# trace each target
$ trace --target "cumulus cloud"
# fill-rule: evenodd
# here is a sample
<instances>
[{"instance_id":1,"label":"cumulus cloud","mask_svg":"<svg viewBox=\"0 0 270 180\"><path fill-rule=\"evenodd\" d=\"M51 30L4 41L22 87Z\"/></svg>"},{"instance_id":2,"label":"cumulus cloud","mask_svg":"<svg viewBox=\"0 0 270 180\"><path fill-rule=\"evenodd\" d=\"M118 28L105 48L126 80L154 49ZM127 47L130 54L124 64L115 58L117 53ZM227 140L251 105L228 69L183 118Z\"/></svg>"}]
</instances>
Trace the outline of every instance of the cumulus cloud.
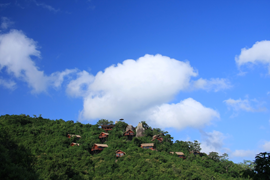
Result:
<instances>
[{"instance_id":1,"label":"cumulus cloud","mask_svg":"<svg viewBox=\"0 0 270 180\"><path fill-rule=\"evenodd\" d=\"M230 156L235 157L241 157L254 158L255 157L257 153L253 150L236 150L230 154L232 155Z\"/></svg>"},{"instance_id":2,"label":"cumulus cloud","mask_svg":"<svg viewBox=\"0 0 270 180\"><path fill-rule=\"evenodd\" d=\"M242 100L241 98L237 100L235 100L230 98L226 100L224 100L224 101L228 107L233 109L234 111L238 111L242 110L248 112L258 112L265 111L266 109L262 107L260 107L261 105L256 99L252 100L253 102L257 103L256 108L252 107L249 100L247 99Z\"/></svg>"},{"instance_id":3,"label":"cumulus cloud","mask_svg":"<svg viewBox=\"0 0 270 180\"><path fill-rule=\"evenodd\" d=\"M210 108L204 107L202 104L195 100L191 98L188 98L176 104L163 104L150 109L147 113L147 117L148 121L147 122L154 124L159 127L165 128L170 127L174 127L179 130L188 127L200 128L204 125L209 124L211 120L215 118L219 118L219 113L216 111ZM166 121L166 123L163 122Z\"/></svg>"},{"instance_id":4,"label":"cumulus cloud","mask_svg":"<svg viewBox=\"0 0 270 180\"><path fill-rule=\"evenodd\" d=\"M265 142L262 147L263 147L263 150L266 151L270 151L270 141L266 142Z\"/></svg>"},{"instance_id":5,"label":"cumulus cloud","mask_svg":"<svg viewBox=\"0 0 270 180\"><path fill-rule=\"evenodd\" d=\"M223 147L223 142L226 137L223 133L213 130L215 131L209 132L199 131L201 132L202 140L201 146L202 150L202 152L204 152L208 154L211 152L219 152L217 153L221 154L221 151L228 151L226 150L228 149Z\"/></svg>"},{"instance_id":6,"label":"cumulus cloud","mask_svg":"<svg viewBox=\"0 0 270 180\"><path fill-rule=\"evenodd\" d=\"M2 17L1 20L2 21L1 26L2 29L8 29L13 23L10 19L6 17Z\"/></svg>"},{"instance_id":7,"label":"cumulus cloud","mask_svg":"<svg viewBox=\"0 0 270 180\"><path fill-rule=\"evenodd\" d=\"M174 127L180 129L190 126L195 127L200 127L208 123L215 118L219 118L219 113L212 109L205 107L200 103L191 98L186 99L175 104L165 104L173 99L176 94L190 87L190 78L197 76L197 72L190 66L189 62L183 62L160 55L148 55L148 54L136 60L126 60L121 64L113 65L105 69L104 72L99 71L95 77L85 71L78 73L77 79L71 81L67 87L67 93L72 96L81 96L84 100L84 107L80 114L80 119L83 120L98 119L96 118L117 119L120 117L124 117L135 124L142 120L146 120L151 125L158 126L163 128L168 127Z\"/></svg>"},{"instance_id":8,"label":"cumulus cloud","mask_svg":"<svg viewBox=\"0 0 270 180\"><path fill-rule=\"evenodd\" d=\"M4 79L3 80L0 76L0 85L1 85L6 88L9 89L14 90L16 85L16 83L15 82L10 80L11 81L8 81Z\"/></svg>"},{"instance_id":9,"label":"cumulus cloud","mask_svg":"<svg viewBox=\"0 0 270 180\"><path fill-rule=\"evenodd\" d=\"M0 34L0 71L5 67L7 72L8 73L23 81L27 82L29 86L33 89L32 92L34 93L38 93L46 91L47 87L50 86L59 87L63 81L64 76L66 76L71 73L76 72L76 70L66 70L62 72L56 72L50 75L51 76L46 76L42 70L41 72L30 57L33 56L40 58L40 51L37 50L36 43L35 41L27 37L20 31L16 30L13 30L8 33L4 34Z\"/></svg>"},{"instance_id":10,"label":"cumulus cloud","mask_svg":"<svg viewBox=\"0 0 270 180\"><path fill-rule=\"evenodd\" d=\"M265 40L263 41L259 41L254 44L251 48L247 49L245 48L241 49L241 51L240 55L235 57L235 60L237 64L239 67L245 64L250 63L254 64L259 63L267 64L269 68L269 74L270 72L270 41Z\"/></svg>"},{"instance_id":11,"label":"cumulus cloud","mask_svg":"<svg viewBox=\"0 0 270 180\"><path fill-rule=\"evenodd\" d=\"M232 86L230 82L228 79L220 78L212 78L209 80L201 78L193 82L193 88L198 89L202 89L207 91L211 91L212 90L216 92L219 91L223 89L228 89L232 87Z\"/></svg>"},{"instance_id":12,"label":"cumulus cloud","mask_svg":"<svg viewBox=\"0 0 270 180\"><path fill-rule=\"evenodd\" d=\"M71 96L78 97L82 96L82 97L86 95L87 89L92 82L93 82L94 78L94 76L85 71L82 71L77 73L77 79L75 80L70 81L67 87L67 93Z\"/></svg>"}]
</instances>

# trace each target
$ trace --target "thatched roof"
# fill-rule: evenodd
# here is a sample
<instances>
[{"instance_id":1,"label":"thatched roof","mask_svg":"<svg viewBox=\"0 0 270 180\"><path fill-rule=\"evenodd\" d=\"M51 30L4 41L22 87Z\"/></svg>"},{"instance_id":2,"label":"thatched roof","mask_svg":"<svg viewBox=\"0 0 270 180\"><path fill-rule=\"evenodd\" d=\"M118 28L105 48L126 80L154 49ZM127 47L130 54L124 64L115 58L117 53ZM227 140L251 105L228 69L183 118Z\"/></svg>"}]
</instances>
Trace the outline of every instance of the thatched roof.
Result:
<instances>
[{"instance_id":1,"label":"thatched roof","mask_svg":"<svg viewBox=\"0 0 270 180\"><path fill-rule=\"evenodd\" d=\"M108 147L108 145L106 144L94 144L100 147Z\"/></svg>"},{"instance_id":2,"label":"thatched roof","mask_svg":"<svg viewBox=\"0 0 270 180\"><path fill-rule=\"evenodd\" d=\"M117 150L116 153L120 152L118 151L125 153L123 154L127 154L121 150Z\"/></svg>"},{"instance_id":3,"label":"thatched roof","mask_svg":"<svg viewBox=\"0 0 270 180\"><path fill-rule=\"evenodd\" d=\"M109 135L109 133L102 132L99 134L103 134L102 133L106 135Z\"/></svg>"},{"instance_id":4,"label":"thatched roof","mask_svg":"<svg viewBox=\"0 0 270 180\"><path fill-rule=\"evenodd\" d=\"M144 143L142 144L140 145L142 146L154 146L154 143Z\"/></svg>"},{"instance_id":5,"label":"thatched roof","mask_svg":"<svg viewBox=\"0 0 270 180\"><path fill-rule=\"evenodd\" d=\"M134 131L129 129L130 130L127 130L123 133L126 133L130 131L134 133Z\"/></svg>"},{"instance_id":6,"label":"thatched roof","mask_svg":"<svg viewBox=\"0 0 270 180\"><path fill-rule=\"evenodd\" d=\"M71 144L79 146L79 143L76 143L72 142Z\"/></svg>"},{"instance_id":7,"label":"thatched roof","mask_svg":"<svg viewBox=\"0 0 270 180\"><path fill-rule=\"evenodd\" d=\"M169 152L172 154L174 154L174 152Z\"/></svg>"},{"instance_id":8,"label":"thatched roof","mask_svg":"<svg viewBox=\"0 0 270 180\"><path fill-rule=\"evenodd\" d=\"M184 153L182 152L175 152L175 154L180 155L184 155Z\"/></svg>"},{"instance_id":9,"label":"thatched roof","mask_svg":"<svg viewBox=\"0 0 270 180\"><path fill-rule=\"evenodd\" d=\"M68 135L72 137L76 136L77 138L81 138L81 136L80 135L68 134Z\"/></svg>"}]
</instances>

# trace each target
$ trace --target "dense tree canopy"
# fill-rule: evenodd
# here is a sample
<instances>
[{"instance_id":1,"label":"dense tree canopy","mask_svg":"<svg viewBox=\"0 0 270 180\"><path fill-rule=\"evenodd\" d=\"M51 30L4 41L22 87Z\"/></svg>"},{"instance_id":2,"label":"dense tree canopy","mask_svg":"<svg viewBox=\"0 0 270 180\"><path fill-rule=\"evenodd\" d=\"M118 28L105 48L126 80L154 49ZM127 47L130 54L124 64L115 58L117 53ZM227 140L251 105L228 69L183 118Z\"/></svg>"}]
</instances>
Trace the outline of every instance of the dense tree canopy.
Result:
<instances>
[{"instance_id":1,"label":"dense tree canopy","mask_svg":"<svg viewBox=\"0 0 270 180\"><path fill-rule=\"evenodd\" d=\"M95 143L100 143L99 136L103 131L98 125L109 122L102 120L95 125L87 124L82 124L78 122L60 120L51 120L36 116L33 118L27 115L8 115L0 116L0 175L1 179L57 179L61 180L70 179L143 179L205 179L249 179L260 174L267 174L270 170L262 164L269 164L269 154L263 154L256 157L256 166L254 170L242 164L236 164L228 160L228 155L224 154L221 156L214 152L208 156L205 154L194 155L189 151L201 151L200 144L198 141L188 142L178 140L173 143L173 139L168 132L164 132L158 128L151 128L146 122L142 121L145 131L143 137L135 138L128 140L123 134L128 123L119 121L111 131L105 144L109 146L99 153L90 153L92 148ZM141 143L153 143L156 151L140 148ZM185 160L180 158L175 154L170 154L170 152L182 152L187 156ZM115 152L118 148L126 153L123 157L117 158ZM156 140L152 141L152 136L158 134L163 137L163 143ZM73 134L80 135L81 138L72 137L68 138L66 134ZM79 143L79 146L70 146L71 142Z\"/></svg>"},{"instance_id":2,"label":"dense tree canopy","mask_svg":"<svg viewBox=\"0 0 270 180\"><path fill-rule=\"evenodd\" d=\"M113 124L113 121L111 121L104 119L102 119L98 121L97 124L97 125L101 126L102 125L108 125Z\"/></svg>"}]
</instances>

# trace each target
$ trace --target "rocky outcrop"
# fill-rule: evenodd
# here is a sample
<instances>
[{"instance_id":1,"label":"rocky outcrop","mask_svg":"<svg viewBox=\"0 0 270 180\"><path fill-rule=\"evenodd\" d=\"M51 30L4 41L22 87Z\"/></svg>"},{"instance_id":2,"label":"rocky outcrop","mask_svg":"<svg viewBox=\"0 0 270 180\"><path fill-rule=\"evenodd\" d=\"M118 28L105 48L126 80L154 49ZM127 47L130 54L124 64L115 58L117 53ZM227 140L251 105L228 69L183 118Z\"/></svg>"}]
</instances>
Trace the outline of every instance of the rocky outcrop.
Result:
<instances>
[{"instance_id":1,"label":"rocky outcrop","mask_svg":"<svg viewBox=\"0 0 270 180\"><path fill-rule=\"evenodd\" d=\"M126 132L129 130L134 131L135 129L132 125L128 125L126 128Z\"/></svg>"},{"instance_id":2,"label":"rocky outcrop","mask_svg":"<svg viewBox=\"0 0 270 180\"><path fill-rule=\"evenodd\" d=\"M143 135L145 131L145 130L142 125L142 123L139 123L136 129L136 137L141 137L145 136Z\"/></svg>"}]
</instances>

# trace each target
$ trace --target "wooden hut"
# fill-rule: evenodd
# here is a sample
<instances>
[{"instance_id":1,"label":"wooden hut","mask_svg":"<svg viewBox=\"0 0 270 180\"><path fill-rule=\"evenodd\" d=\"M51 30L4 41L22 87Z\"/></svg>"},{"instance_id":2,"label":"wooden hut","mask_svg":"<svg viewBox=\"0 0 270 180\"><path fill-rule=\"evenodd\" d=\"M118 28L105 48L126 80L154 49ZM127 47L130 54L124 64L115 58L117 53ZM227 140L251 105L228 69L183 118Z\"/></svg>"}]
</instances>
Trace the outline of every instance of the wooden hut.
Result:
<instances>
[{"instance_id":1,"label":"wooden hut","mask_svg":"<svg viewBox=\"0 0 270 180\"><path fill-rule=\"evenodd\" d=\"M80 135L68 134L67 133L67 137L70 138L75 136L78 140L79 139L82 137Z\"/></svg>"},{"instance_id":2,"label":"wooden hut","mask_svg":"<svg viewBox=\"0 0 270 180\"><path fill-rule=\"evenodd\" d=\"M116 125L101 125L102 129L106 131L106 134L109 130L113 130L111 129Z\"/></svg>"},{"instance_id":3,"label":"wooden hut","mask_svg":"<svg viewBox=\"0 0 270 180\"><path fill-rule=\"evenodd\" d=\"M110 133L101 132L99 136L99 138L102 144L103 143L106 141L106 140L109 134Z\"/></svg>"},{"instance_id":4,"label":"wooden hut","mask_svg":"<svg viewBox=\"0 0 270 180\"><path fill-rule=\"evenodd\" d=\"M153 142L156 138L159 142L161 142L163 141L163 138L159 135L154 135L152 139Z\"/></svg>"},{"instance_id":5,"label":"wooden hut","mask_svg":"<svg viewBox=\"0 0 270 180\"><path fill-rule=\"evenodd\" d=\"M79 144L77 143L72 142L70 145L70 146L74 146L75 145L79 146Z\"/></svg>"},{"instance_id":6,"label":"wooden hut","mask_svg":"<svg viewBox=\"0 0 270 180\"><path fill-rule=\"evenodd\" d=\"M116 153L116 157L121 157L125 155L126 153L120 150L117 150Z\"/></svg>"},{"instance_id":7,"label":"wooden hut","mask_svg":"<svg viewBox=\"0 0 270 180\"><path fill-rule=\"evenodd\" d=\"M101 152L104 148L108 147L108 145L106 144L94 144L92 148L91 149L92 152L95 153Z\"/></svg>"},{"instance_id":8,"label":"wooden hut","mask_svg":"<svg viewBox=\"0 0 270 180\"><path fill-rule=\"evenodd\" d=\"M141 148L146 149L156 150L154 148L154 143L143 143L142 145L141 143Z\"/></svg>"},{"instance_id":9,"label":"wooden hut","mask_svg":"<svg viewBox=\"0 0 270 180\"><path fill-rule=\"evenodd\" d=\"M183 152L175 152L175 153L179 158L186 159L186 158ZM170 154L174 154L174 152L170 152Z\"/></svg>"},{"instance_id":10,"label":"wooden hut","mask_svg":"<svg viewBox=\"0 0 270 180\"><path fill-rule=\"evenodd\" d=\"M129 130L125 132L124 131L124 136L127 136L128 138L128 140L132 140L132 139L135 135L134 131L130 130Z\"/></svg>"},{"instance_id":11,"label":"wooden hut","mask_svg":"<svg viewBox=\"0 0 270 180\"><path fill-rule=\"evenodd\" d=\"M183 152L175 152L175 155L176 153L178 157L183 159L187 159L186 158Z\"/></svg>"}]
</instances>

